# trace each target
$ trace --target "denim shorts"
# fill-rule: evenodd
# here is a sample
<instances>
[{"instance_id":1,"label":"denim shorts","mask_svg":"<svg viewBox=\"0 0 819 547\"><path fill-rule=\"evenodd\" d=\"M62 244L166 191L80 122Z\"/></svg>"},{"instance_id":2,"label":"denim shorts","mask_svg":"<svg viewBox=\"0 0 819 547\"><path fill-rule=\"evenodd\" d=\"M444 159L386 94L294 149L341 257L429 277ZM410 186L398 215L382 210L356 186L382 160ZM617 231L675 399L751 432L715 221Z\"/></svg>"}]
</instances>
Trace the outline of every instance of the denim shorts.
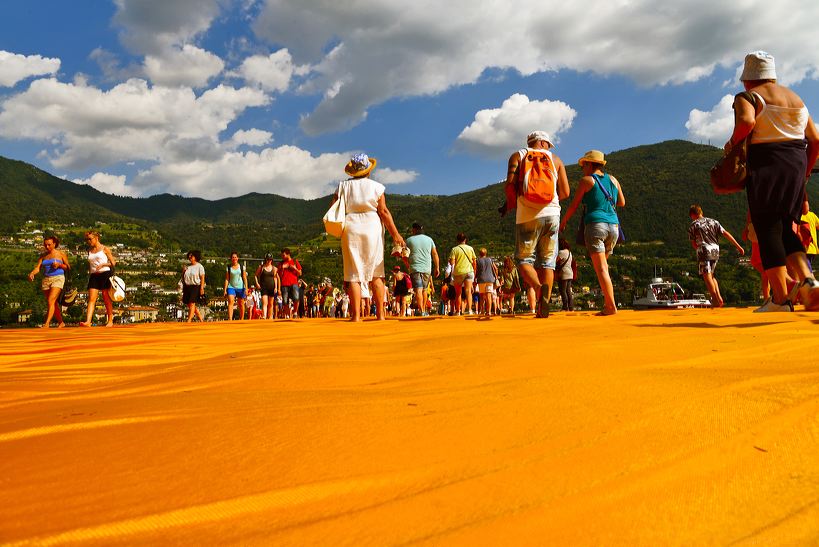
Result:
<instances>
[{"instance_id":1,"label":"denim shorts","mask_svg":"<svg viewBox=\"0 0 819 547\"><path fill-rule=\"evenodd\" d=\"M244 300L246 297L246 288L239 288L239 289L229 286L227 290L227 295L236 297L236 298Z\"/></svg>"},{"instance_id":2,"label":"denim shorts","mask_svg":"<svg viewBox=\"0 0 819 547\"><path fill-rule=\"evenodd\" d=\"M518 264L529 264L538 268L551 269L555 268L558 249L558 235L560 219L559 215L537 218L525 223L516 224L516 249L515 254Z\"/></svg>"},{"instance_id":3,"label":"denim shorts","mask_svg":"<svg viewBox=\"0 0 819 547\"><path fill-rule=\"evenodd\" d=\"M584 234L587 250L591 253L611 253L616 245L619 235L619 225L607 223L592 223L586 225Z\"/></svg>"},{"instance_id":4,"label":"denim shorts","mask_svg":"<svg viewBox=\"0 0 819 547\"><path fill-rule=\"evenodd\" d=\"M429 285L430 275L429 273L419 272L411 272L410 276L412 283L412 287L415 289L424 289Z\"/></svg>"},{"instance_id":5,"label":"denim shorts","mask_svg":"<svg viewBox=\"0 0 819 547\"><path fill-rule=\"evenodd\" d=\"M286 304L291 300L295 302L299 302L299 287L298 283L293 285L283 286L281 288L282 293L283 301Z\"/></svg>"}]
</instances>

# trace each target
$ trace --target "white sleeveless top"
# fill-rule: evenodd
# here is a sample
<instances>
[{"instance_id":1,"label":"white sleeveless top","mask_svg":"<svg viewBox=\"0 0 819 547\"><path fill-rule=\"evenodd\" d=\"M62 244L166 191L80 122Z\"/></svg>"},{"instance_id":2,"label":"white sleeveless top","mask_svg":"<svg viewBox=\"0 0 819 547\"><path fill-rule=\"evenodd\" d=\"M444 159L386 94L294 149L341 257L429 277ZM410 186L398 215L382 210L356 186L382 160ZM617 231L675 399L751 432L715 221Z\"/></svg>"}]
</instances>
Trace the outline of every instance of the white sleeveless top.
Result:
<instances>
[{"instance_id":1,"label":"white sleeveless top","mask_svg":"<svg viewBox=\"0 0 819 547\"><path fill-rule=\"evenodd\" d=\"M555 181L555 188L553 200L547 204L532 203L519 195L517 198L516 213L516 224L520 224L528 222L535 219L550 216L560 216L561 209L558 196L557 187L557 178ZM526 148L520 149L518 153L521 161L528 151L533 149ZM553 154L550 150L542 149L537 150L546 153L554 164Z\"/></svg>"},{"instance_id":2,"label":"white sleeveless top","mask_svg":"<svg viewBox=\"0 0 819 547\"><path fill-rule=\"evenodd\" d=\"M109 261L103 249L97 252L89 252L88 256L89 268L91 273L100 273L105 272L110 270L110 267L107 266L101 267L103 264L107 264Z\"/></svg>"},{"instance_id":3,"label":"white sleeveless top","mask_svg":"<svg viewBox=\"0 0 819 547\"><path fill-rule=\"evenodd\" d=\"M805 138L805 130L809 117L809 113L806 106L799 108L778 106L769 104L758 94L753 93L762 104L762 109L757 117L751 138L751 144L778 142L794 140L801 140Z\"/></svg>"}]
</instances>

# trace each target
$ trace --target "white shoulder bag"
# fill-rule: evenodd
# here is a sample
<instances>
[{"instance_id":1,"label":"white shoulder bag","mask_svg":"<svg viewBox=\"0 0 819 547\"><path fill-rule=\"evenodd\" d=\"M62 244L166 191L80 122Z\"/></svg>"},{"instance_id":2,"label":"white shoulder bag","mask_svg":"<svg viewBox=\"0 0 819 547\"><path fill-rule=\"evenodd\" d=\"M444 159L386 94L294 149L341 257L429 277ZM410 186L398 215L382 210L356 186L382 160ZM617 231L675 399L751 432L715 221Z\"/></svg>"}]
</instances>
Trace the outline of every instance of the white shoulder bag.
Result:
<instances>
[{"instance_id":1,"label":"white shoulder bag","mask_svg":"<svg viewBox=\"0 0 819 547\"><path fill-rule=\"evenodd\" d=\"M342 233L344 226L346 211L344 196L344 192L341 185L339 185L338 194L338 198L331 206L324 216L323 221L326 233L337 238L341 238Z\"/></svg>"}]
</instances>

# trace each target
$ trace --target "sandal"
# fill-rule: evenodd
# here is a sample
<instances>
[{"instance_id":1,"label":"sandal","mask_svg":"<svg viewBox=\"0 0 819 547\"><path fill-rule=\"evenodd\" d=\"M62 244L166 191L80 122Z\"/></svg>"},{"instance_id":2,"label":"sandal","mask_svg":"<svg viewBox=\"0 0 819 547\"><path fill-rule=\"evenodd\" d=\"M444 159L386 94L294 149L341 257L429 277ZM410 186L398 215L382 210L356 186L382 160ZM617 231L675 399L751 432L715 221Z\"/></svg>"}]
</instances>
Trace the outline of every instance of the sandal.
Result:
<instances>
[{"instance_id":1,"label":"sandal","mask_svg":"<svg viewBox=\"0 0 819 547\"><path fill-rule=\"evenodd\" d=\"M536 313L536 318L548 318L550 311L550 306L549 299L548 295L541 294L537 304Z\"/></svg>"}]
</instances>

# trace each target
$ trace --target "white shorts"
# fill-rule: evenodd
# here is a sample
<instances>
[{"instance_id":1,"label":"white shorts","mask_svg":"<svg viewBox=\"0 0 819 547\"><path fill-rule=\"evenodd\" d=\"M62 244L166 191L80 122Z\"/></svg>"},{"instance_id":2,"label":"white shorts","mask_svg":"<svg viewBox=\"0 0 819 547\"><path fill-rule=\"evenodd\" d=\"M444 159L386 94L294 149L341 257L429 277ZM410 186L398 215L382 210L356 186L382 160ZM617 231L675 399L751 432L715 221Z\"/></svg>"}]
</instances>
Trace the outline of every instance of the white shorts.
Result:
<instances>
[{"instance_id":1,"label":"white shorts","mask_svg":"<svg viewBox=\"0 0 819 547\"><path fill-rule=\"evenodd\" d=\"M494 294L495 292L494 287L494 283L489 282L485 283L478 283L478 292L481 294Z\"/></svg>"}]
</instances>

